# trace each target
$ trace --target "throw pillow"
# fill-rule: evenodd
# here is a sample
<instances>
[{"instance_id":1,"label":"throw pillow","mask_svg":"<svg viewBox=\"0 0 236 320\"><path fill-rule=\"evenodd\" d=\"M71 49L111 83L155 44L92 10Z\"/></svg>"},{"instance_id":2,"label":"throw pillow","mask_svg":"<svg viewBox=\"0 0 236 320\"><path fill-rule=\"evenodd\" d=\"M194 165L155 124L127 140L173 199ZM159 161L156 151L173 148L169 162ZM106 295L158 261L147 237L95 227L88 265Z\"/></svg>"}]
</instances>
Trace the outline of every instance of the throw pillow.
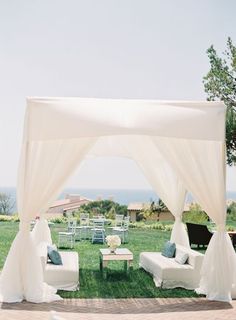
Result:
<instances>
[{"instance_id":1,"label":"throw pillow","mask_svg":"<svg viewBox=\"0 0 236 320\"><path fill-rule=\"evenodd\" d=\"M49 245L48 243L47 248L47 256L50 263L51 258L50 260L49 253L50 251L55 250L57 251L57 246L55 244Z\"/></svg>"},{"instance_id":2,"label":"throw pillow","mask_svg":"<svg viewBox=\"0 0 236 320\"><path fill-rule=\"evenodd\" d=\"M62 261L60 253L52 247L48 246L48 256L52 263L56 265L62 265Z\"/></svg>"},{"instance_id":3,"label":"throw pillow","mask_svg":"<svg viewBox=\"0 0 236 320\"><path fill-rule=\"evenodd\" d=\"M176 253L175 260L176 262L182 265L186 263L188 259L189 255L186 253L178 250Z\"/></svg>"},{"instance_id":4,"label":"throw pillow","mask_svg":"<svg viewBox=\"0 0 236 320\"><path fill-rule=\"evenodd\" d=\"M175 243L173 243L169 241L168 240L165 244L164 249L162 251L162 255L169 258L173 258L175 253L176 247Z\"/></svg>"},{"instance_id":5,"label":"throw pillow","mask_svg":"<svg viewBox=\"0 0 236 320\"><path fill-rule=\"evenodd\" d=\"M57 246L54 244L50 245L47 246L47 251L52 250L57 250Z\"/></svg>"}]
</instances>

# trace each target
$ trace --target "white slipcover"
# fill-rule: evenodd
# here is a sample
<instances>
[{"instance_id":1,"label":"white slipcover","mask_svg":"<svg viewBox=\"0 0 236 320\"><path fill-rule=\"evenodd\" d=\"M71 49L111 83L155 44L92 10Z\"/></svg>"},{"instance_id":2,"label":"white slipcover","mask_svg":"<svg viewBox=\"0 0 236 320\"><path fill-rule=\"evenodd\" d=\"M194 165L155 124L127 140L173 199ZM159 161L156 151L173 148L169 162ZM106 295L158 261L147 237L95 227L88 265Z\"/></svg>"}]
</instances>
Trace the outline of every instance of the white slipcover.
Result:
<instances>
[{"instance_id":1,"label":"white slipcover","mask_svg":"<svg viewBox=\"0 0 236 320\"><path fill-rule=\"evenodd\" d=\"M59 251L62 261L62 265L55 265L51 263L46 263L44 262L43 267L44 281L49 285L59 290L73 291L78 290L79 286L79 257L77 252L69 252Z\"/></svg>"},{"instance_id":2,"label":"white slipcover","mask_svg":"<svg viewBox=\"0 0 236 320\"><path fill-rule=\"evenodd\" d=\"M186 264L180 264L174 260L176 258L169 258L165 257L159 252L142 252L140 255L140 261L139 265L147 271L153 275L153 279L157 287L170 288L182 287L183 288L192 290L198 288L200 279L200 273L204 255L200 253L190 249L183 246L177 245L176 248L176 255L180 251L188 254L189 257Z\"/></svg>"}]
</instances>

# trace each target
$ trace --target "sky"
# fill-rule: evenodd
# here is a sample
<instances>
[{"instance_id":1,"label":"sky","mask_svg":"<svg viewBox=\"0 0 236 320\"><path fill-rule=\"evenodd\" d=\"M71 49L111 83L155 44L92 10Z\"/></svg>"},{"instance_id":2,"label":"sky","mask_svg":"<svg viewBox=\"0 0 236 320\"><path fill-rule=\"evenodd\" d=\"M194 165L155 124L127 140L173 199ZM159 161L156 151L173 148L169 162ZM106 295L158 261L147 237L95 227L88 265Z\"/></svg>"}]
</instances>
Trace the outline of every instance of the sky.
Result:
<instances>
[{"instance_id":1,"label":"sky","mask_svg":"<svg viewBox=\"0 0 236 320\"><path fill-rule=\"evenodd\" d=\"M16 186L17 169L22 137L26 96L68 96L114 98L132 98L176 100L201 100L206 98L202 82L202 78L210 68L205 50L213 43L219 53L224 50L228 35L236 42L236 22L235 18L236 6L235 0L121 0L33 0L0 0L0 148L1 152L0 179L0 187ZM87 159L67 183L71 187L86 188L141 189L150 187L147 181L133 161L127 159L109 158ZM236 191L236 168L230 168L227 177L227 189Z\"/></svg>"}]
</instances>

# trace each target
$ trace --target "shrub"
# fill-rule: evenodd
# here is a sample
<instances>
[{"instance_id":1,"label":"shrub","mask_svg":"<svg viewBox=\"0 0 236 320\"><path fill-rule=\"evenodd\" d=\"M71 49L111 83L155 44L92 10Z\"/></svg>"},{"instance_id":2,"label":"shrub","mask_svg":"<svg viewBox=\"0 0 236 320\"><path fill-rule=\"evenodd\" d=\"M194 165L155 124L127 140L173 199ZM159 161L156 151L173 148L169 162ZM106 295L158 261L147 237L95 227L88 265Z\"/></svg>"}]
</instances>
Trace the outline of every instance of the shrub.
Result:
<instances>
[{"instance_id":1,"label":"shrub","mask_svg":"<svg viewBox=\"0 0 236 320\"><path fill-rule=\"evenodd\" d=\"M165 231L172 231L173 227L173 225L166 225L165 227Z\"/></svg>"},{"instance_id":2,"label":"shrub","mask_svg":"<svg viewBox=\"0 0 236 320\"><path fill-rule=\"evenodd\" d=\"M229 231L234 231L236 229L232 226L226 226L226 230Z\"/></svg>"},{"instance_id":3,"label":"shrub","mask_svg":"<svg viewBox=\"0 0 236 320\"><path fill-rule=\"evenodd\" d=\"M109 219L115 219L116 214L116 210L114 206L112 206L108 212L106 214L106 218Z\"/></svg>"},{"instance_id":4,"label":"shrub","mask_svg":"<svg viewBox=\"0 0 236 320\"><path fill-rule=\"evenodd\" d=\"M184 214L183 218L184 222L189 222L198 223L200 224L205 223L208 221L208 217L206 213L202 210L199 204L194 203L190 205L190 211Z\"/></svg>"},{"instance_id":5,"label":"shrub","mask_svg":"<svg viewBox=\"0 0 236 320\"><path fill-rule=\"evenodd\" d=\"M161 223L157 223L147 224L144 222L132 222L134 223L130 223L130 228L138 228L142 229L157 230L167 231L171 231L173 227L173 225L165 225Z\"/></svg>"},{"instance_id":6,"label":"shrub","mask_svg":"<svg viewBox=\"0 0 236 320\"><path fill-rule=\"evenodd\" d=\"M146 219L145 213L142 211L138 213L136 217L138 223L140 221L145 221Z\"/></svg>"},{"instance_id":7,"label":"shrub","mask_svg":"<svg viewBox=\"0 0 236 320\"><path fill-rule=\"evenodd\" d=\"M7 215L0 215L0 221L3 222L7 222L12 221L12 217Z\"/></svg>"},{"instance_id":8,"label":"shrub","mask_svg":"<svg viewBox=\"0 0 236 320\"><path fill-rule=\"evenodd\" d=\"M19 216L17 215L0 215L0 222L10 222L8 221L13 222L19 222Z\"/></svg>"},{"instance_id":9,"label":"shrub","mask_svg":"<svg viewBox=\"0 0 236 320\"><path fill-rule=\"evenodd\" d=\"M51 217L50 222L61 224L62 223L66 223L67 222L67 218L65 217L54 217L56 218L52 218Z\"/></svg>"},{"instance_id":10,"label":"shrub","mask_svg":"<svg viewBox=\"0 0 236 320\"><path fill-rule=\"evenodd\" d=\"M12 216L12 221L15 222L19 222L20 220L18 215L17 214Z\"/></svg>"},{"instance_id":11,"label":"shrub","mask_svg":"<svg viewBox=\"0 0 236 320\"><path fill-rule=\"evenodd\" d=\"M106 216L104 217L108 218L115 217L115 214L122 214L126 216L127 214L127 206L125 205L121 205L113 201L109 200L100 200L98 201L93 201L87 204L81 206L79 210L81 212L86 212L93 215L101 214Z\"/></svg>"},{"instance_id":12,"label":"shrub","mask_svg":"<svg viewBox=\"0 0 236 320\"><path fill-rule=\"evenodd\" d=\"M236 221L236 202L232 202L227 208L227 220Z\"/></svg>"}]
</instances>

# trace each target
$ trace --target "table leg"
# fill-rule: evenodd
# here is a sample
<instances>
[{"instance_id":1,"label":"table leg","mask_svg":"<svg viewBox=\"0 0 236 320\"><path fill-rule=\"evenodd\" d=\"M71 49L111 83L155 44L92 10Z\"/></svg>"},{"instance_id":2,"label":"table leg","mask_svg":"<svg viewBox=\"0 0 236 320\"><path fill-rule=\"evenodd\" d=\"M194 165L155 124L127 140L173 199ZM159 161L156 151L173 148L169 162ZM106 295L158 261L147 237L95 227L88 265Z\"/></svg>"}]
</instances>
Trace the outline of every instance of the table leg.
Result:
<instances>
[{"instance_id":1,"label":"table leg","mask_svg":"<svg viewBox=\"0 0 236 320\"><path fill-rule=\"evenodd\" d=\"M102 265L103 273L103 279L106 280L107 279L107 275L108 267L107 269L108 263L108 261L103 261Z\"/></svg>"},{"instance_id":2,"label":"table leg","mask_svg":"<svg viewBox=\"0 0 236 320\"><path fill-rule=\"evenodd\" d=\"M132 261L130 260L126 261L128 260L124 261L124 265L125 271L128 277L129 273L130 275L130 270L132 267Z\"/></svg>"},{"instance_id":3,"label":"table leg","mask_svg":"<svg viewBox=\"0 0 236 320\"><path fill-rule=\"evenodd\" d=\"M125 271L128 277L129 273L129 263L126 259L124 262Z\"/></svg>"},{"instance_id":4,"label":"table leg","mask_svg":"<svg viewBox=\"0 0 236 320\"><path fill-rule=\"evenodd\" d=\"M129 260L129 269L133 269L133 260Z\"/></svg>"},{"instance_id":5,"label":"table leg","mask_svg":"<svg viewBox=\"0 0 236 320\"><path fill-rule=\"evenodd\" d=\"M102 257L101 254L99 258L100 266L100 270L102 273L103 269Z\"/></svg>"},{"instance_id":6,"label":"table leg","mask_svg":"<svg viewBox=\"0 0 236 320\"><path fill-rule=\"evenodd\" d=\"M100 271L102 274L103 279L106 280L107 276L107 266L108 262L107 261L103 261L101 254L99 258L100 260Z\"/></svg>"}]
</instances>

